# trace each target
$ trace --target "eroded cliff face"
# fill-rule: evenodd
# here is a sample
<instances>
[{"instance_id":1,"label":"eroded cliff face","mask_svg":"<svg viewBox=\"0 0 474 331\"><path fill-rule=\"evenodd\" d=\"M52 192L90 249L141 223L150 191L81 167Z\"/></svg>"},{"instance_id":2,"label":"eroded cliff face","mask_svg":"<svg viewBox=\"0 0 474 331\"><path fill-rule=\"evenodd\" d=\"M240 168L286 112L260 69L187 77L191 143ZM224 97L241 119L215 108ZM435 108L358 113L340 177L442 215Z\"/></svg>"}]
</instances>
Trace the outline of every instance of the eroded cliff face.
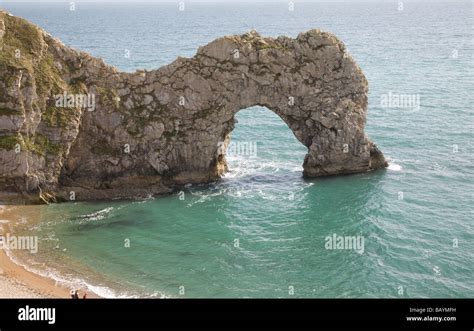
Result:
<instances>
[{"instance_id":1,"label":"eroded cliff face","mask_svg":"<svg viewBox=\"0 0 474 331\"><path fill-rule=\"evenodd\" d=\"M227 169L224 154L234 123L234 116L239 110L256 105L264 106L280 116L308 151L303 163L304 175L311 177L363 172L387 166L383 155L364 133L367 109L367 81L361 70L346 51L343 43L331 34L315 30L302 33L295 39L286 37L264 38L254 31L240 36L226 36L199 48L194 58L179 58L172 63L157 70L124 73L85 53L71 49L39 28L22 19L0 11L0 199L5 200L47 201L122 198L133 198L168 192L176 185L217 180ZM57 103L59 94L74 98L72 102Z\"/></svg>"}]
</instances>

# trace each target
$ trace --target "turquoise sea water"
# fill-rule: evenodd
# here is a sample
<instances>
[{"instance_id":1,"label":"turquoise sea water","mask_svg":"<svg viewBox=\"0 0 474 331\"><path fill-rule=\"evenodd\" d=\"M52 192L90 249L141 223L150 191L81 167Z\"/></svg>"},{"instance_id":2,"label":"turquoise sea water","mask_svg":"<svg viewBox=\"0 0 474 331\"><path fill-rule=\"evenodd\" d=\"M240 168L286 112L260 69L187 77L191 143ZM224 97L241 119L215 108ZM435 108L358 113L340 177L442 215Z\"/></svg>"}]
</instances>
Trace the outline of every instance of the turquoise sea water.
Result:
<instances>
[{"instance_id":1,"label":"turquoise sea water","mask_svg":"<svg viewBox=\"0 0 474 331\"><path fill-rule=\"evenodd\" d=\"M233 297L421 297L474 297L473 145L473 10L471 2L431 3L405 2L401 12L397 3L295 3L295 11L288 11L287 3L236 4L186 3L184 12L178 11L178 4L101 4L77 3L75 11L69 11L69 4L3 4L13 14L27 18L61 39L66 44L103 58L122 70L153 69L170 62L178 56L192 56L199 46L223 35L243 33L253 28L265 36L296 35L313 27L335 33L346 45L367 76L369 83L369 112L366 131L390 160L390 169L365 174L309 180L300 177L306 148L299 143L281 119L265 108L253 107L240 112L231 141L257 143L257 156L237 155L229 158L230 173L218 183L184 188L183 193L141 201L81 202L41 207L41 223L23 228L24 233L36 233L42 238L39 254L27 257L35 268L61 279L92 288L106 296ZM325 249L325 237L335 235L364 237L364 251ZM416 95L420 101L420 109L383 107L380 99L389 93Z\"/></svg>"}]
</instances>

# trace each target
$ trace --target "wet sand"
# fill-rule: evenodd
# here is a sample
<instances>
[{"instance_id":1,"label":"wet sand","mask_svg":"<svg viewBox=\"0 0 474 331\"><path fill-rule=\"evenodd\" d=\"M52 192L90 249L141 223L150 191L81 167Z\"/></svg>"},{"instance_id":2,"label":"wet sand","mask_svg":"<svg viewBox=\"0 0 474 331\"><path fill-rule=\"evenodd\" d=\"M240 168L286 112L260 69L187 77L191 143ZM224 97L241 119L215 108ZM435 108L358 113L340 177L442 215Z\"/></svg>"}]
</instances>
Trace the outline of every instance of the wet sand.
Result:
<instances>
[{"instance_id":1,"label":"wet sand","mask_svg":"<svg viewBox=\"0 0 474 331\"><path fill-rule=\"evenodd\" d=\"M71 298L70 293L72 289L62 285L51 279L29 271L22 266L12 261L5 250L0 249L0 298ZM8 232L12 236L10 222L14 222L21 218L25 218L29 220L37 214L38 206L0 206L0 235L4 235ZM88 292L87 298L98 298L96 294ZM79 291L79 296L82 297L83 292Z\"/></svg>"}]
</instances>

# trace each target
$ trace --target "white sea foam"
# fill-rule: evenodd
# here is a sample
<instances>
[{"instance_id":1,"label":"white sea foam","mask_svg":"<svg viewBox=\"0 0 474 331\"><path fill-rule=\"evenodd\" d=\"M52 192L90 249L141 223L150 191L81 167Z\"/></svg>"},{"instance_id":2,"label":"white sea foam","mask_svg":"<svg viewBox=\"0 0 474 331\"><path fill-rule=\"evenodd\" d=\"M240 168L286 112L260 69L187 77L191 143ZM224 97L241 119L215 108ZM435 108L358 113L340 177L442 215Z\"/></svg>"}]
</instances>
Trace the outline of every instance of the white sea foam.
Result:
<instances>
[{"instance_id":1,"label":"white sea foam","mask_svg":"<svg viewBox=\"0 0 474 331\"><path fill-rule=\"evenodd\" d=\"M228 157L227 159L229 166L229 172L224 174L223 178L228 179L238 179L243 178L254 175L261 174L272 174L277 173L281 171L290 172L301 172L302 168L297 166L292 162L278 161L280 162L270 161L264 161L260 159L256 158L253 159L240 156L236 156L232 157Z\"/></svg>"},{"instance_id":2,"label":"white sea foam","mask_svg":"<svg viewBox=\"0 0 474 331\"><path fill-rule=\"evenodd\" d=\"M388 170L395 171L400 171L402 170L402 166L394 163L389 163Z\"/></svg>"},{"instance_id":3,"label":"white sea foam","mask_svg":"<svg viewBox=\"0 0 474 331\"><path fill-rule=\"evenodd\" d=\"M51 268L47 268L44 270L40 270L36 268L31 267L32 263L25 263L17 258L10 250L5 250L5 252L12 262L22 267L29 272L39 275L43 277L51 279L57 284L64 287L72 289L86 289L86 291L94 293L101 297L106 298L137 298L138 296L125 293L119 293L108 287L104 286L99 286L93 285L86 281L72 276L65 276L56 270ZM39 265L39 263L34 263L35 264Z\"/></svg>"},{"instance_id":4,"label":"white sea foam","mask_svg":"<svg viewBox=\"0 0 474 331\"><path fill-rule=\"evenodd\" d=\"M95 221L104 219L104 218L114 210L114 207L108 207L93 213L79 216L84 220L81 221Z\"/></svg>"}]
</instances>

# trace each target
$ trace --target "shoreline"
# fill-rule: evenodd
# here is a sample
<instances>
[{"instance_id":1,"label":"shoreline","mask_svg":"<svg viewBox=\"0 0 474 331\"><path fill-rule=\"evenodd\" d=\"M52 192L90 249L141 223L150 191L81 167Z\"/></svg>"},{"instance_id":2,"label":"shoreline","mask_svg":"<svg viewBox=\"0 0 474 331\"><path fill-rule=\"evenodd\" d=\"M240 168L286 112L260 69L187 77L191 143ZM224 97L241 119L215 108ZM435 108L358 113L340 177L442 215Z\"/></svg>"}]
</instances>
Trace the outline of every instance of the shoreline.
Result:
<instances>
[{"instance_id":1,"label":"shoreline","mask_svg":"<svg viewBox=\"0 0 474 331\"><path fill-rule=\"evenodd\" d=\"M12 260L4 250L0 250L0 267L1 271L0 276L0 298L70 298L70 290L54 282L54 280L50 279L29 271Z\"/></svg>"},{"instance_id":2,"label":"shoreline","mask_svg":"<svg viewBox=\"0 0 474 331\"><path fill-rule=\"evenodd\" d=\"M73 289L59 283L52 279L26 269L24 266L14 261L6 250L0 248L0 298L72 298L70 293ZM22 211L29 215L37 215L34 210L35 206L0 206L0 219L5 221L0 226L0 235L10 234L14 235L11 224L14 224L19 218L23 218ZM87 290L87 298L101 298L96 294ZM83 292L81 289L78 294L82 297ZM29 217L28 222L33 221Z\"/></svg>"}]
</instances>

